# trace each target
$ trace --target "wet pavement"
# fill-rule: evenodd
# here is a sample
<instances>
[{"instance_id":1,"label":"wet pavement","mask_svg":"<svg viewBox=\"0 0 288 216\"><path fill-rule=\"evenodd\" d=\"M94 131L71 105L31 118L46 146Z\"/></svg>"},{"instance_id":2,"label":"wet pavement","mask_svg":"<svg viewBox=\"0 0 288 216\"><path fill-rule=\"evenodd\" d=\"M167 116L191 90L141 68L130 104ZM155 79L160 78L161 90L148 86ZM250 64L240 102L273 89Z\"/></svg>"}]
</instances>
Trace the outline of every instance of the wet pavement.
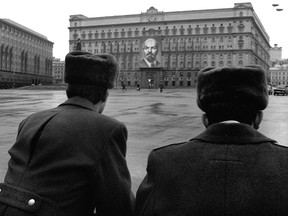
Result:
<instances>
[{"instance_id":1,"label":"wet pavement","mask_svg":"<svg viewBox=\"0 0 288 216\"><path fill-rule=\"evenodd\" d=\"M127 159L132 178L133 187L133 191L136 192L138 186L145 175L148 154L152 149L173 143L187 141L201 132L205 130L201 122L201 111L196 104L196 94L194 89L166 89L161 93L155 89L144 89L139 92L134 89L129 89L126 91L116 90L111 90L104 114L117 119L125 123L128 129L128 140ZM66 95L64 90L12 90L0 90L0 181L3 181L4 176L7 169L7 162L9 158L8 150L12 145L16 137L18 125L20 121L30 114L38 111L54 107L66 100ZM258 130L269 137L277 140L280 145L288 146L288 96L270 96L268 106L264 113L264 119Z\"/></svg>"}]
</instances>

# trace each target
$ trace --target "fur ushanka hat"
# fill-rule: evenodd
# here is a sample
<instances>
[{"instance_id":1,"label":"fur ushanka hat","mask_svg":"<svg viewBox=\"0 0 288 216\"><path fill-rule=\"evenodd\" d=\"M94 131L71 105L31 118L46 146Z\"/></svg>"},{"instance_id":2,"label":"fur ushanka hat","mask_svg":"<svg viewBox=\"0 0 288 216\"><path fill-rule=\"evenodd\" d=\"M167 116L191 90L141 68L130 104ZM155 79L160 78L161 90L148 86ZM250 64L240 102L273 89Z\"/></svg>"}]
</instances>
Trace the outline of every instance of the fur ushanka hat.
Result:
<instances>
[{"instance_id":1,"label":"fur ushanka hat","mask_svg":"<svg viewBox=\"0 0 288 216\"><path fill-rule=\"evenodd\" d=\"M264 110L268 104L268 95L266 75L264 69L258 65L252 65L254 66L238 67L230 67L216 68L208 67L203 69L198 73L197 84L197 102L200 109L206 113L210 111L236 109L240 107L246 107L255 111Z\"/></svg>"},{"instance_id":2,"label":"fur ushanka hat","mask_svg":"<svg viewBox=\"0 0 288 216\"><path fill-rule=\"evenodd\" d=\"M66 55L65 62L65 82L69 84L73 84L92 85L99 86L110 89L114 87L115 81L119 72L119 68L118 63L115 58L115 57L109 54L98 54L98 55L87 52L75 51L77 52L71 52Z\"/></svg>"}]
</instances>

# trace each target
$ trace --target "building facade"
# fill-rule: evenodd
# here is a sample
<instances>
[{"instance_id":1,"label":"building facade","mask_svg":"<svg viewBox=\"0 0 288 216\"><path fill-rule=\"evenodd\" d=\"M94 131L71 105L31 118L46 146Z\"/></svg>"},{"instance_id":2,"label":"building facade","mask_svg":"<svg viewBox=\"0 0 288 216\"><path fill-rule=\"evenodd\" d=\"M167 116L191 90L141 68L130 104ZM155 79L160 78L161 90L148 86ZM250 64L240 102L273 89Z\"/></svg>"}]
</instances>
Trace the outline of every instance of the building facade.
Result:
<instances>
[{"instance_id":1,"label":"building facade","mask_svg":"<svg viewBox=\"0 0 288 216\"><path fill-rule=\"evenodd\" d=\"M269 77L269 81L270 85L277 87L277 86L288 87L288 60L286 59L287 60L276 61L278 62L273 62L273 64L271 68L270 66Z\"/></svg>"},{"instance_id":2,"label":"building facade","mask_svg":"<svg viewBox=\"0 0 288 216\"><path fill-rule=\"evenodd\" d=\"M56 84L63 84L65 83L64 80L65 61L61 61L60 58L53 58L53 70L52 74L53 78L53 83Z\"/></svg>"},{"instance_id":3,"label":"building facade","mask_svg":"<svg viewBox=\"0 0 288 216\"><path fill-rule=\"evenodd\" d=\"M69 31L69 50L73 52L76 48L94 53L112 53L117 59L120 66L120 75L117 81L117 85L135 86L139 84L143 87L158 87L161 82L166 88L181 87L195 87L197 72L207 66L240 66L252 64L259 64L269 71L269 37L254 10L251 3L235 3L233 8L171 12L161 12L152 6L145 12L140 14L89 18L82 15L71 15ZM157 64L143 64L148 54L151 61L154 50L154 59ZM82 46L78 45L80 39ZM146 45L149 40L151 45ZM152 47L151 43L157 44Z\"/></svg>"},{"instance_id":4,"label":"building facade","mask_svg":"<svg viewBox=\"0 0 288 216\"><path fill-rule=\"evenodd\" d=\"M278 44L274 44L274 48L273 46L270 50L270 60L271 62L280 61L282 60L282 47L278 47Z\"/></svg>"},{"instance_id":5,"label":"building facade","mask_svg":"<svg viewBox=\"0 0 288 216\"><path fill-rule=\"evenodd\" d=\"M44 36L13 21L8 19L0 19L0 88L7 88L16 87L34 84L52 84L52 66L53 46L53 42L50 41Z\"/></svg>"},{"instance_id":6,"label":"building facade","mask_svg":"<svg viewBox=\"0 0 288 216\"><path fill-rule=\"evenodd\" d=\"M268 82L271 86L278 87L288 87L288 59L282 59L282 47L278 47L277 44L274 44L274 48L273 46L270 50L270 66L268 78Z\"/></svg>"}]
</instances>

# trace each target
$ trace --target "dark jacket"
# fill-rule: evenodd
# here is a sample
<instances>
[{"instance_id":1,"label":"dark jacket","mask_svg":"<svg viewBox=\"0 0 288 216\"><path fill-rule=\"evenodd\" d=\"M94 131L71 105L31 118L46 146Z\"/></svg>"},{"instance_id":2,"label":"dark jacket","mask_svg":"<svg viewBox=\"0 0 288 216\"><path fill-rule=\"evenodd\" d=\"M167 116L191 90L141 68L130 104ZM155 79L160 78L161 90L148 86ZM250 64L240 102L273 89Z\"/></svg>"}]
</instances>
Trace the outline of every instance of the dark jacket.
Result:
<instances>
[{"instance_id":1,"label":"dark jacket","mask_svg":"<svg viewBox=\"0 0 288 216\"><path fill-rule=\"evenodd\" d=\"M62 216L91 216L96 206L97 215L132 215L134 198L131 192L131 181L125 158L126 154L127 129L123 123L96 112L92 103L85 99L78 97L74 97L57 107L52 109L33 114L20 123L16 142L9 151L11 157L8 170L3 184L0 185L0 216L7 216L53 215Z\"/></svg>"},{"instance_id":2,"label":"dark jacket","mask_svg":"<svg viewBox=\"0 0 288 216\"><path fill-rule=\"evenodd\" d=\"M136 215L151 215L180 216L184 215L203 216L222 216L229 215L256 216L260 215L279 216L288 215L288 148L276 144L276 141L266 137L247 124L234 124L220 123L209 126L205 132L185 143L174 144L153 150L149 156L146 176L139 188L136 195Z\"/></svg>"}]
</instances>

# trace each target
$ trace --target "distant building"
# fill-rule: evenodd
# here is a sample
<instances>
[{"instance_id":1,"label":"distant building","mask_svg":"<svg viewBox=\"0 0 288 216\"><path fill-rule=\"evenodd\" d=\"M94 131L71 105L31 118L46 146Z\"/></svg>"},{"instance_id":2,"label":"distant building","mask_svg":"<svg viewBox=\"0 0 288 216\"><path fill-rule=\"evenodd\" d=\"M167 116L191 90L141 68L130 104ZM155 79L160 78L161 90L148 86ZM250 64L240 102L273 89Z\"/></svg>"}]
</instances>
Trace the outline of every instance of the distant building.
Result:
<instances>
[{"instance_id":1,"label":"distant building","mask_svg":"<svg viewBox=\"0 0 288 216\"><path fill-rule=\"evenodd\" d=\"M268 73L269 67L269 52L270 50L269 37L253 8L251 3L235 3L233 8L222 8L218 9L163 12L151 7L144 13L130 15L97 17L89 18L83 15L71 15L69 21L70 21L69 34L69 51L76 50L77 41L81 40L81 50L96 53L100 53L104 52L113 54L117 59L120 65L120 73L117 83L118 87L122 84L135 87L139 84L143 87L153 86L158 88L159 84L163 83L165 88L182 87L192 87L196 85L196 77L199 70L207 66L241 66L251 64L258 64L263 66ZM145 41L151 37L157 41L156 64L140 64L144 57L143 52Z\"/></svg>"},{"instance_id":2,"label":"distant building","mask_svg":"<svg viewBox=\"0 0 288 216\"><path fill-rule=\"evenodd\" d=\"M49 41L46 37L11 20L7 19L0 19L0 88L7 88L16 87L34 84L51 84L53 79L52 76L52 62L53 42Z\"/></svg>"},{"instance_id":3,"label":"distant building","mask_svg":"<svg viewBox=\"0 0 288 216\"><path fill-rule=\"evenodd\" d=\"M274 48L273 46L270 50L270 66L268 78L268 83L273 86L284 86L288 87L288 59L282 59L282 47L278 47L278 45L276 44L274 44Z\"/></svg>"},{"instance_id":4,"label":"distant building","mask_svg":"<svg viewBox=\"0 0 288 216\"><path fill-rule=\"evenodd\" d=\"M273 62L282 60L282 47L278 47L278 44L274 44L274 48L273 46L270 50L270 61Z\"/></svg>"},{"instance_id":5,"label":"distant building","mask_svg":"<svg viewBox=\"0 0 288 216\"><path fill-rule=\"evenodd\" d=\"M270 67L269 74L269 83L273 86L284 86L288 87L288 61L287 59L285 60L277 61L275 64L274 62L272 67Z\"/></svg>"},{"instance_id":6,"label":"distant building","mask_svg":"<svg viewBox=\"0 0 288 216\"><path fill-rule=\"evenodd\" d=\"M64 75L65 65L65 61L61 61L60 58L53 58L53 73L52 71L53 79L53 83L56 84L64 84Z\"/></svg>"}]
</instances>

